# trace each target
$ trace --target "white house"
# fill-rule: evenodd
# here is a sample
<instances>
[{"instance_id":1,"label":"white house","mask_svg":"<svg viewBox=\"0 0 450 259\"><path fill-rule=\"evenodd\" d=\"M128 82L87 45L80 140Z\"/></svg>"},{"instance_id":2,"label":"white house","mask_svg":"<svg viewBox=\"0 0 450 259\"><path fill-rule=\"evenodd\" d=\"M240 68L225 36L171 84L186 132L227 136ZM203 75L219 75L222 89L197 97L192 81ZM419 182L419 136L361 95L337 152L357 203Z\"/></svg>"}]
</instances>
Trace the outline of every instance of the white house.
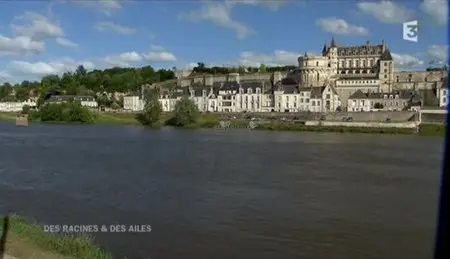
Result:
<instances>
[{"instance_id":1,"label":"white house","mask_svg":"<svg viewBox=\"0 0 450 259\"><path fill-rule=\"evenodd\" d=\"M144 100L139 96L124 96L123 99L123 106L124 110L135 111L142 111L144 107Z\"/></svg>"},{"instance_id":2,"label":"white house","mask_svg":"<svg viewBox=\"0 0 450 259\"><path fill-rule=\"evenodd\" d=\"M410 105L412 98L414 97L413 92L407 91L402 91L387 93L377 93L373 92L363 93L360 89L353 94L349 98L347 104L347 111L359 111L363 112L372 111L384 110L389 111L399 111L403 110Z\"/></svg>"},{"instance_id":3,"label":"white house","mask_svg":"<svg viewBox=\"0 0 450 259\"><path fill-rule=\"evenodd\" d=\"M48 99L47 98L46 103L62 103L70 101L68 100L78 101L80 102L82 106L92 108L98 108L98 104L93 96L81 96L61 95L53 95Z\"/></svg>"},{"instance_id":4,"label":"white house","mask_svg":"<svg viewBox=\"0 0 450 259\"><path fill-rule=\"evenodd\" d=\"M0 111L3 112L17 112L22 111L23 107L26 105L32 107L36 107L36 101L35 101L32 99L27 99L26 101L22 102L0 102Z\"/></svg>"}]
</instances>

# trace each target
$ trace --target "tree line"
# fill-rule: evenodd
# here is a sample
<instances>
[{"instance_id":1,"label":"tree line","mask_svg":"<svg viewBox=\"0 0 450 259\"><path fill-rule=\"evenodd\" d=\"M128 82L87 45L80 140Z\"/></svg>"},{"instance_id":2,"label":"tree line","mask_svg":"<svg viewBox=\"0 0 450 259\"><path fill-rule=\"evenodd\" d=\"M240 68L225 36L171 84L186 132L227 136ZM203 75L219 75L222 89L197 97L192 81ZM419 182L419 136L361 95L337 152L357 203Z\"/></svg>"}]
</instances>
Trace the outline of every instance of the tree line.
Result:
<instances>
[{"instance_id":1,"label":"tree line","mask_svg":"<svg viewBox=\"0 0 450 259\"><path fill-rule=\"evenodd\" d=\"M247 73L261 73L281 71L284 72L290 71L296 68L296 66L267 66L262 64L258 67L248 67L244 66L234 67L221 67L217 66L211 67L206 67L203 62L198 62L196 67L193 68L193 73L221 74L236 73L244 74Z\"/></svg>"},{"instance_id":2,"label":"tree line","mask_svg":"<svg viewBox=\"0 0 450 259\"><path fill-rule=\"evenodd\" d=\"M109 93L118 92L122 93L135 92L139 91L141 85L161 82L175 78L174 70L164 69L155 70L152 66L147 66L139 68L125 68L117 67L101 70L88 71L82 66L78 66L76 70L71 72L67 72L61 75L49 75L45 76L39 81L31 81L25 80L20 83L13 85L7 82L0 85L0 101L24 101L31 97L35 97L40 96L52 91L57 91L67 95L84 95L97 96L97 93Z\"/></svg>"}]
</instances>

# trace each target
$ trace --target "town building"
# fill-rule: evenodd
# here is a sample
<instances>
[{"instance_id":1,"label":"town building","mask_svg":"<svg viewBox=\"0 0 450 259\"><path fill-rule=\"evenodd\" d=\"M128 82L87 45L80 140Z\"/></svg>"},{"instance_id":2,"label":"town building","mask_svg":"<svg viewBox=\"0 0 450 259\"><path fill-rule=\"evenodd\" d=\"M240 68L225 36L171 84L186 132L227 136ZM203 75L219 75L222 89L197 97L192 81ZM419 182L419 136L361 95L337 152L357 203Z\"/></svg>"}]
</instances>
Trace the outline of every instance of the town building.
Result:
<instances>
[{"instance_id":1,"label":"town building","mask_svg":"<svg viewBox=\"0 0 450 259\"><path fill-rule=\"evenodd\" d=\"M80 102L83 107L93 108L97 108L98 104L94 97L90 96L85 96L65 95L52 95L47 99L44 101L47 103L63 103L71 101L76 101Z\"/></svg>"},{"instance_id":2,"label":"town building","mask_svg":"<svg viewBox=\"0 0 450 259\"><path fill-rule=\"evenodd\" d=\"M123 109L127 111L131 111L134 112L143 110L144 106L144 104L142 96L141 96L135 95L137 96L124 96L123 99Z\"/></svg>"},{"instance_id":3,"label":"town building","mask_svg":"<svg viewBox=\"0 0 450 259\"><path fill-rule=\"evenodd\" d=\"M348 100L347 107L347 111L356 112L362 112L377 111L381 110L386 111L401 111L406 109L410 107L413 99L413 93L408 91L388 92L387 93L373 92L365 93L360 90L358 90L350 96Z\"/></svg>"},{"instance_id":4,"label":"town building","mask_svg":"<svg viewBox=\"0 0 450 259\"><path fill-rule=\"evenodd\" d=\"M30 98L25 101L21 102L0 102L0 111L3 112L21 112L24 106L28 106L31 108L35 108L36 106L36 102L34 99Z\"/></svg>"}]
</instances>

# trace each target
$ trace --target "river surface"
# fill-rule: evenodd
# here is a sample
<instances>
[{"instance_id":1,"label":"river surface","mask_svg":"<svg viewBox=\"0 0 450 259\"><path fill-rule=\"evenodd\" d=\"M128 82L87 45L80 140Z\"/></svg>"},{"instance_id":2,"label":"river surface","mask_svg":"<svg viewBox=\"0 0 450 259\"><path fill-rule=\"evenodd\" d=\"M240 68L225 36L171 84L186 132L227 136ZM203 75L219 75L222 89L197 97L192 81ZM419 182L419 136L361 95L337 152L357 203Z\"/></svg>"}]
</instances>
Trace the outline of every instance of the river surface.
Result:
<instances>
[{"instance_id":1,"label":"river surface","mask_svg":"<svg viewBox=\"0 0 450 259\"><path fill-rule=\"evenodd\" d=\"M119 258L188 259L287 259L294 258L341 259L363 258L368 259L431 258L434 238L441 160L442 139L410 136L272 132L240 130L177 130L173 129L151 130L138 127L106 126L33 125L21 128L5 122L0 122L0 209L3 213L11 211L36 220L43 224L138 224L151 225L151 233L95 233L96 241Z\"/></svg>"}]
</instances>

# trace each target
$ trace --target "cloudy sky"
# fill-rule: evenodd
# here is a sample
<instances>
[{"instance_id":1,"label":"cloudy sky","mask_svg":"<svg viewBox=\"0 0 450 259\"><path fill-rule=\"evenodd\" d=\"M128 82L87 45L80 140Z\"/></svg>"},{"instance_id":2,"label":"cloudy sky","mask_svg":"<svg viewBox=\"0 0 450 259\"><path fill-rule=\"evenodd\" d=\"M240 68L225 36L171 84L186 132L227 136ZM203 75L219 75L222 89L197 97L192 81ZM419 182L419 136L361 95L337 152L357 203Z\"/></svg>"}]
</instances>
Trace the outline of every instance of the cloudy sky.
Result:
<instances>
[{"instance_id":1,"label":"cloudy sky","mask_svg":"<svg viewBox=\"0 0 450 259\"><path fill-rule=\"evenodd\" d=\"M443 64L447 57L447 0L377 1L336 0L296 1L243 0L237 1L197 1L181 0L175 1L61 0L48 1L0 1L0 81L14 81L26 79L37 79L47 74L64 72L82 64L88 69L118 66L136 66L151 65L156 67L179 68L189 67L200 61L210 65L227 65L296 64L297 57L305 52L319 54L324 43L329 41L334 36L339 45L353 45L364 44L367 40L375 44L385 40L395 59L397 68L404 70L416 70L426 68L430 63ZM419 42L407 42L402 39L402 22L418 19L420 25Z\"/></svg>"}]
</instances>

